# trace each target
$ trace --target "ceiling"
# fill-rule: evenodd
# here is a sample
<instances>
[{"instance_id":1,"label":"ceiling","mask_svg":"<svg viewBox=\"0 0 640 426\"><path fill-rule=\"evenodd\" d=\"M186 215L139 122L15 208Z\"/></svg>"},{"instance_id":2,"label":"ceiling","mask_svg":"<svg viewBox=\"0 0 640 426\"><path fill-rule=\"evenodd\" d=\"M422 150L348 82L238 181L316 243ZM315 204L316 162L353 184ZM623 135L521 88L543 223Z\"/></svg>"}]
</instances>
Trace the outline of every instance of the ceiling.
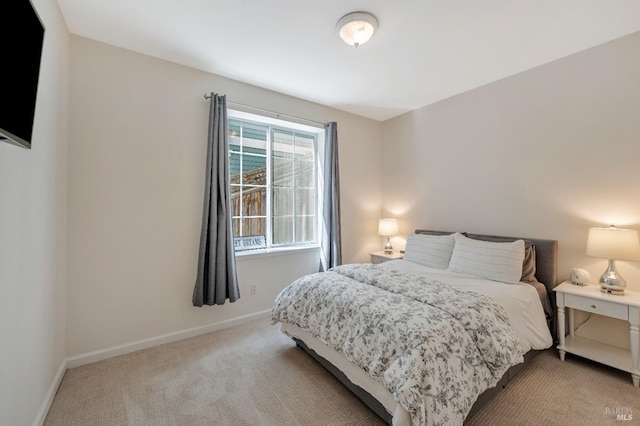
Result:
<instances>
[{"instance_id":1,"label":"ceiling","mask_svg":"<svg viewBox=\"0 0 640 426\"><path fill-rule=\"evenodd\" d=\"M640 0L394 0L268 0L58 0L64 18L71 33L276 91L381 121L640 30ZM356 49L342 42L335 30L336 22L347 13L362 10L372 13L379 20L379 28L370 41Z\"/></svg>"}]
</instances>

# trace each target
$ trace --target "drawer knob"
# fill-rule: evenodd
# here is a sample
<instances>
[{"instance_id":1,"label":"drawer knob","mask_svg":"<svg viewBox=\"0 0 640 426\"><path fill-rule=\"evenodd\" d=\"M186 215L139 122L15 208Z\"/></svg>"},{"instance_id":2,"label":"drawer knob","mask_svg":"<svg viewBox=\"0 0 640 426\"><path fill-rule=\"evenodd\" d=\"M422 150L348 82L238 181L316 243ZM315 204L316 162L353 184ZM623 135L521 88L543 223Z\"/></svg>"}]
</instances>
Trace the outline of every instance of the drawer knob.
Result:
<instances>
[{"instance_id":1,"label":"drawer knob","mask_svg":"<svg viewBox=\"0 0 640 426\"><path fill-rule=\"evenodd\" d=\"M593 305L592 303L591 307L592 309L596 309L596 305Z\"/></svg>"}]
</instances>

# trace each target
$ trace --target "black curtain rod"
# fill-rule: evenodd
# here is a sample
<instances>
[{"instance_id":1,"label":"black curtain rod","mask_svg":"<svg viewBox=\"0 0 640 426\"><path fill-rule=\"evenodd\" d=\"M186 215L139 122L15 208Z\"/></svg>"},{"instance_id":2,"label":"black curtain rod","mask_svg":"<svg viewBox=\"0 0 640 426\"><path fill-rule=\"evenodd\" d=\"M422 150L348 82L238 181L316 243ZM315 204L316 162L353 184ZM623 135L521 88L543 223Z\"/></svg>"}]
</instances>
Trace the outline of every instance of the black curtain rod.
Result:
<instances>
[{"instance_id":1,"label":"black curtain rod","mask_svg":"<svg viewBox=\"0 0 640 426\"><path fill-rule=\"evenodd\" d=\"M252 106L230 101L227 101L228 104L265 112L273 114L278 118L282 117L286 117L295 119L314 123L322 125L324 127L325 123L323 122L296 116L287 114L283 114L278 112L262 108ZM208 100L211 99L211 95L205 93L204 98Z\"/></svg>"}]
</instances>

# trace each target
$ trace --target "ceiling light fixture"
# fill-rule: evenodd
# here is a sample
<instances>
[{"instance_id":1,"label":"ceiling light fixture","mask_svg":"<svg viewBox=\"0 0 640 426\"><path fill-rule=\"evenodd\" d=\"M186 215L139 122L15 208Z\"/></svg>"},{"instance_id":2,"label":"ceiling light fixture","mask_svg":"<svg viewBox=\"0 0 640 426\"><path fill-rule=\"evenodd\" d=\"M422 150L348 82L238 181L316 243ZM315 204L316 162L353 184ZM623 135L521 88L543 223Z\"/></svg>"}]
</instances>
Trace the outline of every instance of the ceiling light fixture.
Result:
<instances>
[{"instance_id":1,"label":"ceiling light fixture","mask_svg":"<svg viewBox=\"0 0 640 426\"><path fill-rule=\"evenodd\" d=\"M338 22L336 26L336 29L340 37L344 42L357 48L359 46L367 42L372 37L378 26L378 22L374 15L366 12L352 12L342 17Z\"/></svg>"}]
</instances>

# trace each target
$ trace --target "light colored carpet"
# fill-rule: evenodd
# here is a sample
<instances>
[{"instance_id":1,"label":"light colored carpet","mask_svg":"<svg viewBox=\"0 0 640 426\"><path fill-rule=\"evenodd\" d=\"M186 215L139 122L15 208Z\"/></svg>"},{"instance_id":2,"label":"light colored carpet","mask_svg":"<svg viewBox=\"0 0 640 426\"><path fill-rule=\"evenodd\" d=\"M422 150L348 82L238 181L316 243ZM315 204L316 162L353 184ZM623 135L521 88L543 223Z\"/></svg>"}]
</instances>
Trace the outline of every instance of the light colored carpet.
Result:
<instances>
[{"instance_id":1,"label":"light colored carpet","mask_svg":"<svg viewBox=\"0 0 640 426\"><path fill-rule=\"evenodd\" d=\"M68 370L65 375L45 421L44 426L75 426L128 425L144 426L255 425L384 425L382 421L329 374L265 318L237 327L153 348ZM640 424L640 389L632 387L630 375L570 356L564 363L559 360L555 350L550 349L536 357L497 398L493 400L466 423L470 426L491 425L607 425ZM619 421L613 413L617 409L633 416L632 421Z\"/></svg>"}]
</instances>

